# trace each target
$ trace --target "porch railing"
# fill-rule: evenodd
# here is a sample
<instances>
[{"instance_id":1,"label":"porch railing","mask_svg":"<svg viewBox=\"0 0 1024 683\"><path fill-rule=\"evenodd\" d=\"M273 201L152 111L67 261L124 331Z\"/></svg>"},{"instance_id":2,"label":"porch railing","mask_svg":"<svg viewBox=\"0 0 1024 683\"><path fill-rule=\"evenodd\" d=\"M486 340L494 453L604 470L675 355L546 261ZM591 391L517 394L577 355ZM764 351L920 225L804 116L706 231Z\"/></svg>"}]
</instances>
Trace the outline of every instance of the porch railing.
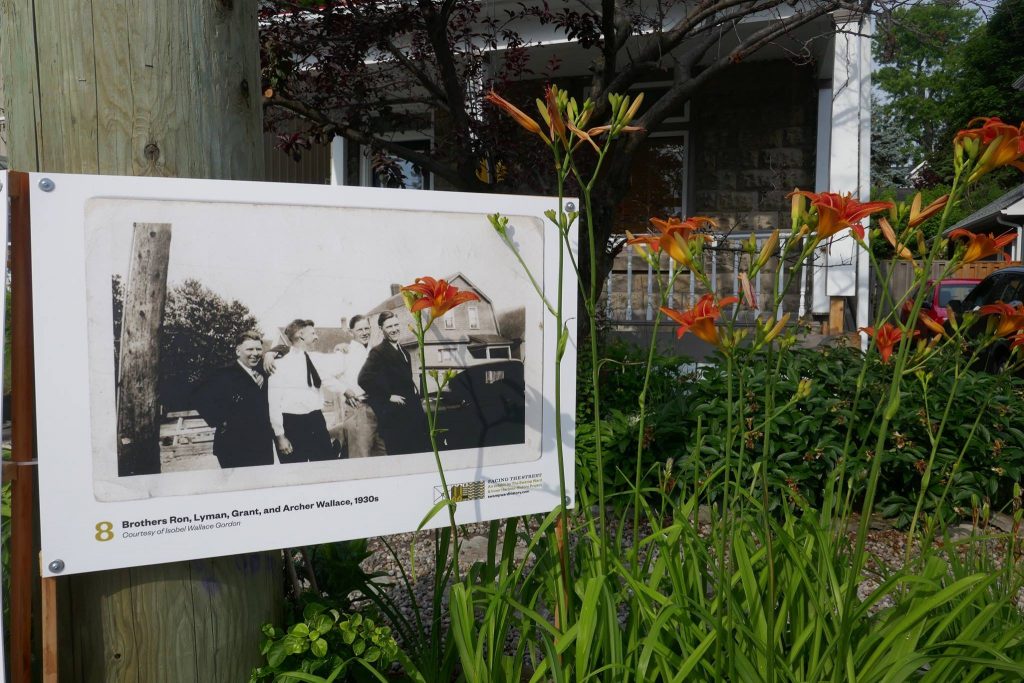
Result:
<instances>
[{"instance_id":1,"label":"porch railing","mask_svg":"<svg viewBox=\"0 0 1024 683\"><path fill-rule=\"evenodd\" d=\"M652 324L660 301L659 282L666 283L669 275L677 265L663 254L656 269L629 245L624 245L616 257L611 271L607 277L599 308L612 326ZM741 309L737 314L737 322L750 324L772 303L772 287L780 289L791 276L796 278L795 286L791 286L775 313L776 317L788 312L802 319L811 307L810 293L812 263L796 263L795 256L788 256L783 264L778 281L773 281L778 249L768 263L750 283L758 306L756 310ZM734 237L718 236L705 248L703 266L718 296L740 296L739 274L748 270L751 256L743 251L740 240ZM667 307L680 309L690 308L707 290L692 272L686 271L678 274L674 287L667 294ZM757 254L770 235L764 234L757 238ZM780 240L780 249L785 245Z\"/></svg>"}]
</instances>

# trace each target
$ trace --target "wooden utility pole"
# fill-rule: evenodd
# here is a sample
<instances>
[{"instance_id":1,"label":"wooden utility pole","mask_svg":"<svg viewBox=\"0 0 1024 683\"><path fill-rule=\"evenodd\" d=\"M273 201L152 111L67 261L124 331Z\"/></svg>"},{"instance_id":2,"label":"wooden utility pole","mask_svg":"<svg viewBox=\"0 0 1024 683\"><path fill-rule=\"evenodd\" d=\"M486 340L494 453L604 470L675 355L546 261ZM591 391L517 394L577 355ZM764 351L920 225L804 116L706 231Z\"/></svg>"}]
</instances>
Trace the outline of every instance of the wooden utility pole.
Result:
<instances>
[{"instance_id":1,"label":"wooden utility pole","mask_svg":"<svg viewBox=\"0 0 1024 683\"><path fill-rule=\"evenodd\" d=\"M117 427L118 475L160 474L159 413L159 394L160 334L167 295L167 276L171 239L171 225L164 223L135 223L134 227L129 270L126 284L117 385L118 423Z\"/></svg>"},{"instance_id":2,"label":"wooden utility pole","mask_svg":"<svg viewBox=\"0 0 1024 683\"><path fill-rule=\"evenodd\" d=\"M127 2L123 0L0 0L0 64L3 70L10 168L26 171L260 180L263 170L256 0L184 0L172 2ZM278 553L262 553L71 576L61 580L57 596L61 611L59 655L62 681L103 681L215 683L246 680L259 658L260 625L280 614L281 560ZM35 245L36 249L59 248L55 245Z\"/></svg>"}]
</instances>

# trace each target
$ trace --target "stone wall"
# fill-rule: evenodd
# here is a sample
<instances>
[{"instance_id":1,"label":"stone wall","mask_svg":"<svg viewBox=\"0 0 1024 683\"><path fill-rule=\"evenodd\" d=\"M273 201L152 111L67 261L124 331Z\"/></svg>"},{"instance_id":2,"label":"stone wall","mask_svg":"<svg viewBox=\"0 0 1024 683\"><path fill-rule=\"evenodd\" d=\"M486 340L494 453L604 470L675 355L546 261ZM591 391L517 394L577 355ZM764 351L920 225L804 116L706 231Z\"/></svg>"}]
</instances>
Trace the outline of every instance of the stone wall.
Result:
<instances>
[{"instance_id":1,"label":"stone wall","mask_svg":"<svg viewBox=\"0 0 1024 683\"><path fill-rule=\"evenodd\" d=\"M714 79L696 96L691 105L691 130L693 193L688 209L691 214L711 216L721 220L721 232L746 234L750 232L789 227L789 205L786 195L795 187L813 190L815 171L817 101L817 89L814 66L796 66L786 60L735 65L723 77Z\"/></svg>"}]
</instances>

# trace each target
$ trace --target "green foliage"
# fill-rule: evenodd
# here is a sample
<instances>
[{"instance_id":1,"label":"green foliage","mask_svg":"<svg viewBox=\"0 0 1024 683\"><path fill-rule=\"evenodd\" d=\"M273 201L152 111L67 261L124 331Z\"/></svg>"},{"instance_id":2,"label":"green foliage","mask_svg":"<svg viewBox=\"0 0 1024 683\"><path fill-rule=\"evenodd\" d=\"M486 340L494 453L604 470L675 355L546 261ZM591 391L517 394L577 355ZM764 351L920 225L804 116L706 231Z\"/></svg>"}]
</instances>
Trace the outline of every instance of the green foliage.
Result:
<instances>
[{"instance_id":1,"label":"green foliage","mask_svg":"<svg viewBox=\"0 0 1024 683\"><path fill-rule=\"evenodd\" d=\"M726 514L714 514L704 530L694 522L710 487L722 488L718 482L697 487L681 482L670 495L654 492L645 513L651 532L636 541L644 555L636 562L615 539L602 549L600 536L583 525L574 558L572 614L555 627L548 617L561 597L555 515L534 521L537 531L527 537L529 553L537 561L528 565L508 562L508 569L451 588L452 632L457 641L464 680L475 683L619 681L629 683L681 681L882 681L1017 680L1024 672L1024 623L1013 601L1022 584L1008 562L1001 566L978 550L983 544L976 540L960 542L949 559L934 551L900 569L883 569L876 586L864 589L862 601L847 606L841 587L858 582L849 558L849 540L834 530L835 520L808 509L803 515L769 516L756 496L739 495ZM835 655L836 642L845 631L852 647L844 660ZM693 434L698 441L711 433Z\"/></svg>"},{"instance_id":2,"label":"green foliage","mask_svg":"<svg viewBox=\"0 0 1024 683\"><path fill-rule=\"evenodd\" d=\"M961 128L970 118L978 116L998 116L1011 123L1019 123L1024 115L1024 91L1015 89L1012 84L1024 73L1024 44L1020 41L1024 31L1024 0L1000 0L986 25L973 33L962 49L959 71L948 105L950 124Z\"/></svg>"},{"instance_id":3,"label":"green foliage","mask_svg":"<svg viewBox=\"0 0 1024 683\"><path fill-rule=\"evenodd\" d=\"M960 7L955 3L915 3L896 9L880 22L873 54L878 65L873 75L874 82L888 96L881 108L882 117L888 124L899 124L901 130L913 144L916 152L912 166L940 149L944 155L947 148L945 104L956 85L956 79L962 57L961 50L977 21L974 10Z\"/></svg>"},{"instance_id":4,"label":"green foliage","mask_svg":"<svg viewBox=\"0 0 1024 683\"><path fill-rule=\"evenodd\" d=\"M1024 34L1024 0L1000 0L985 23L974 5L957 2L915 3L896 9L880 23L874 53L879 67L874 74L875 84L887 95L876 111L877 127L872 137L880 146L872 151L876 185L900 185L899 176L890 173L894 168L893 160L909 150L898 143L901 138L910 143L909 167L925 160L929 166L924 185L948 181L953 172L947 146L957 130L964 128L971 118L979 116L998 116L1009 123L1018 124L1024 111L1024 92L1014 89L1013 81L1024 73L1024 49L1019 37ZM1017 180L1014 174L1001 174L1000 183L1004 190Z\"/></svg>"},{"instance_id":5,"label":"green foliage","mask_svg":"<svg viewBox=\"0 0 1024 683\"><path fill-rule=\"evenodd\" d=\"M269 623L263 626L264 639L260 653L266 657L266 665L255 669L250 678L250 683L272 680L276 683L290 683L296 681L356 681L383 680L379 672L388 668L398 655L398 647L389 627L376 625L373 621L357 613L348 615L319 603L309 603L304 608L301 620L282 630Z\"/></svg>"},{"instance_id":6,"label":"green foliage","mask_svg":"<svg viewBox=\"0 0 1024 683\"><path fill-rule=\"evenodd\" d=\"M851 439L849 469L854 495L861 495L877 429L878 397L891 380L891 369L849 347L793 350L781 361L779 373L764 353L748 356L733 370L734 408L748 416L742 430L742 447L747 460L765 459L769 484L774 491L786 491L792 507L820 507L825 482L843 458L847 436ZM878 491L883 513L902 525L909 524L930 450L929 425L933 429L951 392L956 392L935 459L935 470L944 474L933 478L925 499L926 508L949 519L972 514L971 499L988 502L994 510L1006 508L1012 503L1012 484L1024 477L1024 435L1014 418L1024 413L1024 381L970 370L956 380L943 366L952 362L948 353L934 357L927 373L927 395L920 381L906 383L904 405L919 407L899 413L893 421L887 463ZM662 467L671 458L675 477L690 482L706 482L720 466L727 430L729 371L723 362L711 365L699 375L670 378L680 359L659 358L656 365L666 369L665 392L653 401L645 437L644 469ZM606 484L620 490L627 487L636 451L637 403L630 406L627 391L604 412L602 435L606 450ZM786 398L795 394L799 380L809 377L813 393L765 425L763 404L767 391ZM617 366L615 383L625 388L642 380L643 368L625 362ZM581 424L577 446L579 460L587 467L594 429ZM866 389L854 406L852 389L865 361L867 365ZM758 489L754 468L739 469L741 484ZM699 459L690 450L700 422L705 434ZM989 403L974 434L971 427L982 403ZM785 498L776 495L769 506L774 510L785 503ZM947 481L952 482L950 492L937 510ZM966 455L953 472L961 451Z\"/></svg>"},{"instance_id":7,"label":"green foliage","mask_svg":"<svg viewBox=\"0 0 1024 683\"><path fill-rule=\"evenodd\" d=\"M256 319L244 304L236 300L229 301L206 287L198 280L190 278L169 290L160 335L161 360L159 389L161 402L167 410L179 410L189 408L189 398L193 385L204 378L210 371L233 362L235 358L235 340L239 334L252 330L262 334ZM120 276L114 275L112 282L115 367L118 361L124 300L124 288Z\"/></svg>"},{"instance_id":8,"label":"green foliage","mask_svg":"<svg viewBox=\"0 0 1024 683\"><path fill-rule=\"evenodd\" d=\"M316 545L310 551L309 557L319 590L331 597L334 604L347 612L352 607L349 598L350 594L365 588L374 577L363 570L361 564L370 554L367 541L363 538L349 541Z\"/></svg>"}]
</instances>

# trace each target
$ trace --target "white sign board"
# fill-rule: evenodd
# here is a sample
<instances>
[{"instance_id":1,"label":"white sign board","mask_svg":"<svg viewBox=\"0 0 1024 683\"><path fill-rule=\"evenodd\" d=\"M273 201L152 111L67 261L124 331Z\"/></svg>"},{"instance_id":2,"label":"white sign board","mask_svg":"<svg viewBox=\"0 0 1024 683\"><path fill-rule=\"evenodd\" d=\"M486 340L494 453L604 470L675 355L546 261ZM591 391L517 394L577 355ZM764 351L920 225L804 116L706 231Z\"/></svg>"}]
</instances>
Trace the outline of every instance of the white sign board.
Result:
<instances>
[{"instance_id":1,"label":"white sign board","mask_svg":"<svg viewBox=\"0 0 1024 683\"><path fill-rule=\"evenodd\" d=\"M36 174L30 176L36 382L43 574L47 576L312 544L413 530L442 496L441 480L426 435L423 407L437 409L440 458L458 503L456 520L463 523L552 510L559 502L553 355L558 333L523 267L486 218L496 211L510 218L512 239L550 301L557 295L558 233L542 216L557 203L545 198L240 182ZM398 288L422 276L442 278L479 296L436 321L428 333L424 365L452 377L438 398L434 383L418 383L419 353ZM561 414L569 500L572 489L575 352L570 347L563 361ZM575 316L575 282L564 274L566 319ZM156 406L141 401L147 379L158 378ZM270 348L278 355L271 375L261 371L260 354ZM440 513L427 526L442 526L448 516ZM162 314L162 327L148 324Z\"/></svg>"}]
</instances>

